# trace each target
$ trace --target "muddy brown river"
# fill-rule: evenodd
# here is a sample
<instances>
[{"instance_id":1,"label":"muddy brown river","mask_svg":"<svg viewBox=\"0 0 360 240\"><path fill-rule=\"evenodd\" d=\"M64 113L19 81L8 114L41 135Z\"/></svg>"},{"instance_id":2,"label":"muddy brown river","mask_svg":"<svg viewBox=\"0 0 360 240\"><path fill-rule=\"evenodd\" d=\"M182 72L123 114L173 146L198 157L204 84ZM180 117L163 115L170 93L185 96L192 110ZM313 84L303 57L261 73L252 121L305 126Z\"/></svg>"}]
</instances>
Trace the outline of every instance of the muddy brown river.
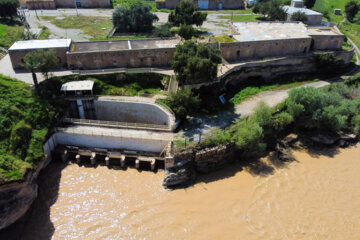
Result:
<instances>
[{"instance_id":1,"label":"muddy brown river","mask_svg":"<svg viewBox=\"0 0 360 240\"><path fill-rule=\"evenodd\" d=\"M228 166L217 172L199 176L197 182L193 187L171 191L164 190L161 185L164 173L140 172L133 169L121 170L111 169L101 166L94 168L80 167L76 164L66 165L59 163L52 163L41 177L40 195L33 207L23 230L23 239L207 239L328 239L360 239L360 145L346 149L331 149L293 152L298 161L285 164L271 158L264 158L260 163L248 164L236 163Z\"/></svg>"}]
</instances>

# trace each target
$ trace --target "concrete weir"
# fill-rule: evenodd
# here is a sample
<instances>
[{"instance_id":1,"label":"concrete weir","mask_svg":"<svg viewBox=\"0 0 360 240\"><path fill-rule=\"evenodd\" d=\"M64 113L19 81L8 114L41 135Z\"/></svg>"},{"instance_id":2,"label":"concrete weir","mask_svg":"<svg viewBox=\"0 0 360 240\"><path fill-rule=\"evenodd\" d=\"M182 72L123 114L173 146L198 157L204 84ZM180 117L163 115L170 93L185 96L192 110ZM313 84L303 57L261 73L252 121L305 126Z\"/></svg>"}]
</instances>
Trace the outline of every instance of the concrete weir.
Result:
<instances>
[{"instance_id":1,"label":"concrete weir","mask_svg":"<svg viewBox=\"0 0 360 240\"><path fill-rule=\"evenodd\" d=\"M135 167L137 169L142 170L142 169L154 171L158 169L164 169L165 162L165 158L162 157L155 153L148 153L134 151L130 151L118 149L114 150L115 149L106 150L108 149L99 149L95 148L91 149L69 146L59 145L52 153L54 157L62 161L67 161L71 160L76 162L78 164L89 164L93 166L97 164L104 164L109 167L112 166L119 166L123 168L127 166Z\"/></svg>"}]
</instances>

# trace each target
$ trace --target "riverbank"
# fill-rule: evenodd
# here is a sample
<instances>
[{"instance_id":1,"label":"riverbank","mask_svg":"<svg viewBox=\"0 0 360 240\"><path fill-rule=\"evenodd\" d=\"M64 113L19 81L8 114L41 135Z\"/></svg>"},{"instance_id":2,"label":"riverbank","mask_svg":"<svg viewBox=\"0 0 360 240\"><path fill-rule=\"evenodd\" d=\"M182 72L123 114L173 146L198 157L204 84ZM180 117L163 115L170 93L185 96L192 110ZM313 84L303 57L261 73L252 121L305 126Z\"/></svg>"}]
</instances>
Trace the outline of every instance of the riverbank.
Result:
<instances>
[{"instance_id":1,"label":"riverbank","mask_svg":"<svg viewBox=\"0 0 360 240\"><path fill-rule=\"evenodd\" d=\"M243 160L229 165L216 172L200 175L193 187L171 191L165 190L159 185L165 173L139 172L133 169L120 170L103 167L92 168L80 167L75 164L51 163L40 177L48 181L41 181L39 195L32 208L23 228L23 239L137 239L141 238L154 239L270 239L358 239L360 235L360 216L356 213L360 206L360 179L358 173L360 165L360 144L345 149L337 148L320 148L292 151L297 160L289 163L280 162L270 156L261 159L252 165Z\"/></svg>"}]
</instances>

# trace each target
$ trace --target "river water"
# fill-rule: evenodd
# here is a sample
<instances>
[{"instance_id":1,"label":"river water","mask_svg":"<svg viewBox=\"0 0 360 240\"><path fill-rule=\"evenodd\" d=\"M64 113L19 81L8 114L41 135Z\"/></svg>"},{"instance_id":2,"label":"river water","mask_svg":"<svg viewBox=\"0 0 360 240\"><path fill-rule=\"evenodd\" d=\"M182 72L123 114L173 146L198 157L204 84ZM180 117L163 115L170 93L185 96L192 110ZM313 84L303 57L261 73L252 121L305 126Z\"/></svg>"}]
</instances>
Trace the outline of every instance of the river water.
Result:
<instances>
[{"instance_id":1,"label":"river water","mask_svg":"<svg viewBox=\"0 0 360 240\"><path fill-rule=\"evenodd\" d=\"M293 152L298 161L284 164L270 157L262 159L259 163L245 164L241 162L229 165L217 172L199 176L197 182L193 187L171 191L164 190L161 185L164 172L153 173L145 171L139 172L133 169L121 170L111 169L101 166L94 168L80 167L75 164L65 165L53 162L41 176L40 194L31 211L23 232L23 239L202 239L328 239L360 239L360 145L346 149L333 149Z\"/></svg>"}]
</instances>

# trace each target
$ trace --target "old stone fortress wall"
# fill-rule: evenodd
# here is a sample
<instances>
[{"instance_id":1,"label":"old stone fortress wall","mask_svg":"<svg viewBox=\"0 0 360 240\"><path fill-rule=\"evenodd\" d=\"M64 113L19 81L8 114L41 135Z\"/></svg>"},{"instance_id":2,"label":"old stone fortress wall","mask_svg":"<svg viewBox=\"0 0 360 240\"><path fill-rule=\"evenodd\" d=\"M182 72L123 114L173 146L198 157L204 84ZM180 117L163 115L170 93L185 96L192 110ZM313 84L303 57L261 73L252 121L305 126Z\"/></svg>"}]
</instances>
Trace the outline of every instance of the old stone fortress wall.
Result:
<instances>
[{"instance_id":1,"label":"old stone fortress wall","mask_svg":"<svg viewBox=\"0 0 360 240\"><path fill-rule=\"evenodd\" d=\"M110 41L97 41L73 42L68 39L34 40L16 42L9 50L10 57L14 68L21 68L24 56L30 51L37 49L55 49L57 55L62 65L71 69L89 69L122 68L161 67L169 67L176 48L177 44L181 44L181 40L177 38L155 38L151 39L124 40ZM208 44L219 49L223 58L227 61L239 61L249 59L258 59L270 57L303 55L313 51L334 51L341 50L344 37L336 28L326 27L306 27L302 22L233 22L229 24L229 34L234 38L235 42L224 43Z\"/></svg>"}]
</instances>

